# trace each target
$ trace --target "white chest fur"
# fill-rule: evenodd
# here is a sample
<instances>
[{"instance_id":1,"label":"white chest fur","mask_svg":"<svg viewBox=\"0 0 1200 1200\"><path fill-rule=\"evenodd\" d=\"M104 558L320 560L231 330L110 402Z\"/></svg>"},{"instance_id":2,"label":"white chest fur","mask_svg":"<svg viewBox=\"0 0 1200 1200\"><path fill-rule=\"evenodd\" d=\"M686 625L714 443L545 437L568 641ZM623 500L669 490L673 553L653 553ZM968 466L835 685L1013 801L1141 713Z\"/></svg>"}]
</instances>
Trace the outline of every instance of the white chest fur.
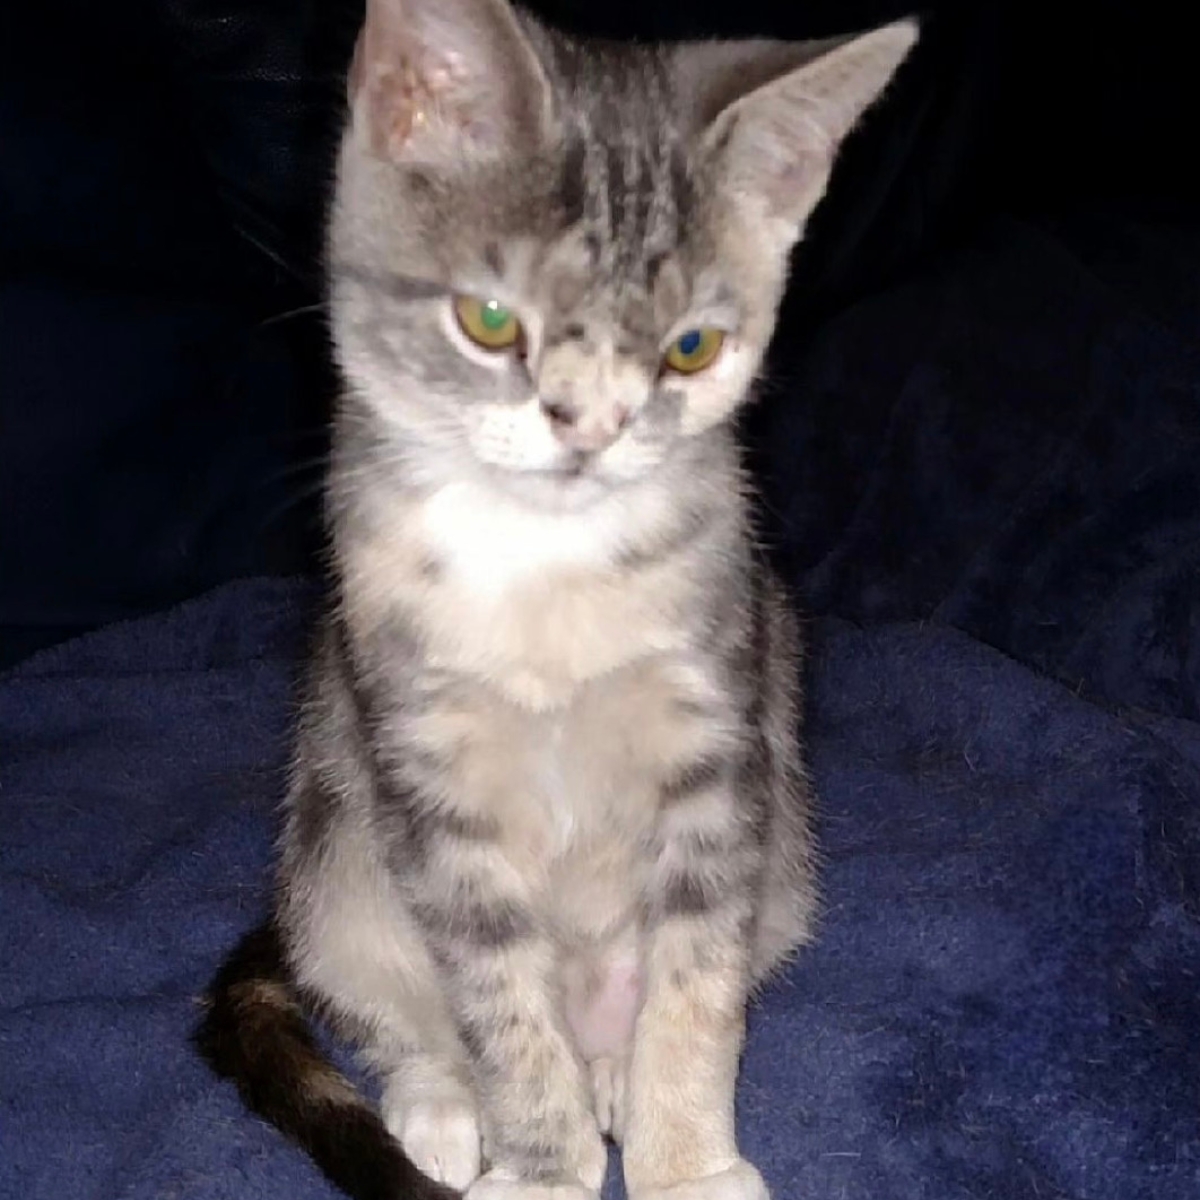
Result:
<instances>
[{"instance_id":1,"label":"white chest fur","mask_svg":"<svg viewBox=\"0 0 1200 1200\"><path fill-rule=\"evenodd\" d=\"M428 548L459 582L486 603L547 572L574 569L601 571L607 568L619 542L620 528L613 509L607 507L575 513L542 513L480 486L463 483L444 486L423 505L421 519Z\"/></svg>"},{"instance_id":2,"label":"white chest fur","mask_svg":"<svg viewBox=\"0 0 1200 1200\"><path fill-rule=\"evenodd\" d=\"M547 513L528 508L480 486L454 483L427 499L419 515L423 543L440 569L420 614L432 655L444 665L482 676L523 706L542 709L565 703L578 685L644 655L673 649L678 643L677 623L672 619L680 596L660 581L653 587L615 565L628 512L614 505L599 505L577 513Z\"/></svg>"}]
</instances>

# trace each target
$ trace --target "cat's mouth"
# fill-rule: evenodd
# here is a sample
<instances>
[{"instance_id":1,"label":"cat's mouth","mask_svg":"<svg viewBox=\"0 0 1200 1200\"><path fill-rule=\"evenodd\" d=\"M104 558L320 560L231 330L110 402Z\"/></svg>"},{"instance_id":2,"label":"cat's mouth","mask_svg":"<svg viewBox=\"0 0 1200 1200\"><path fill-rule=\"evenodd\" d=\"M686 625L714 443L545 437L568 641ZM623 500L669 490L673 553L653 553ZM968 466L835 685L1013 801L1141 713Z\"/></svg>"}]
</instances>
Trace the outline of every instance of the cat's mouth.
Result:
<instances>
[{"instance_id":1,"label":"cat's mouth","mask_svg":"<svg viewBox=\"0 0 1200 1200\"><path fill-rule=\"evenodd\" d=\"M596 458L596 455L583 451L573 450L568 453L565 461L555 471L562 477L568 480L579 479L589 473L589 469Z\"/></svg>"},{"instance_id":2,"label":"cat's mouth","mask_svg":"<svg viewBox=\"0 0 1200 1200\"><path fill-rule=\"evenodd\" d=\"M597 480L603 473L599 465L600 455L585 451L571 450L565 452L554 461L548 464L518 469L515 473L523 476L558 482L567 485L590 478Z\"/></svg>"},{"instance_id":3,"label":"cat's mouth","mask_svg":"<svg viewBox=\"0 0 1200 1200\"><path fill-rule=\"evenodd\" d=\"M541 507L550 506L571 509L584 507L610 493L615 481L607 476L600 461L601 455L572 451L550 464L521 468L501 467L493 469L493 476L507 492Z\"/></svg>"}]
</instances>

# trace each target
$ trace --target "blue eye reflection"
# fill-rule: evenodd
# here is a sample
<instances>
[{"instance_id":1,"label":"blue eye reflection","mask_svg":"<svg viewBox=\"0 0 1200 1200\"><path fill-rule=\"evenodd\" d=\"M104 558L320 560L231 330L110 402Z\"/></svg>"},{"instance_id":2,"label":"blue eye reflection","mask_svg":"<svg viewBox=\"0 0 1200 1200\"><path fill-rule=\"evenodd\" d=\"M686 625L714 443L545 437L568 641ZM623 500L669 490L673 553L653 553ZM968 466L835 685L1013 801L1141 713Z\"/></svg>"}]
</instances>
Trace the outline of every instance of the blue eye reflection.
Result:
<instances>
[{"instance_id":1,"label":"blue eye reflection","mask_svg":"<svg viewBox=\"0 0 1200 1200\"><path fill-rule=\"evenodd\" d=\"M700 347L703 340L701 330L690 330L680 336L677 342L677 347L680 353L685 356L693 355Z\"/></svg>"}]
</instances>

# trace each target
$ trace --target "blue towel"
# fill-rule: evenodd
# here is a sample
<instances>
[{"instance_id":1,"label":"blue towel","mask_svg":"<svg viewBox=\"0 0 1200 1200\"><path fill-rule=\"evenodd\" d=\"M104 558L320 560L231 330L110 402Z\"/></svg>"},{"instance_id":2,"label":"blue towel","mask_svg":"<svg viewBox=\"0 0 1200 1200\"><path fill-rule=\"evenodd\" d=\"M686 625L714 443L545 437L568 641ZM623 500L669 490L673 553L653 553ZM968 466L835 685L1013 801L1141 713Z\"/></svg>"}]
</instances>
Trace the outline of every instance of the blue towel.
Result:
<instances>
[{"instance_id":1,"label":"blue towel","mask_svg":"<svg viewBox=\"0 0 1200 1200\"><path fill-rule=\"evenodd\" d=\"M896 622L864 631L828 618L813 625L808 740L821 800L825 908L820 939L754 1006L739 1097L741 1142L782 1200L1194 1200L1200 1193L1200 726L1179 717L1115 714L950 628ZM0 1192L6 1200L313 1200L333 1194L301 1154L241 1109L232 1088L210 1076L188 1045L199 993L236 936L263 915L295 674L310 592L300 583L247 580L160 615L109 628L38 655L0 678Z\"/></svg>"}]
</instances>

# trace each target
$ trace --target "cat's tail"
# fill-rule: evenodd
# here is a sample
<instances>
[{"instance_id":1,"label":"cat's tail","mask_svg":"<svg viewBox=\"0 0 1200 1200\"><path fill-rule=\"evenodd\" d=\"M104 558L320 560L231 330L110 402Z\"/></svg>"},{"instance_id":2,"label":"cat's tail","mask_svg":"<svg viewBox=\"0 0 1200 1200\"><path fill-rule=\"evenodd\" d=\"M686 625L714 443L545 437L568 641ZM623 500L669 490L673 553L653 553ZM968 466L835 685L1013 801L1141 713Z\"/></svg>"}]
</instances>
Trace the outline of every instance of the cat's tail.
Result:
<instances>
[{"instance_id":1,"label":"cat's tail","mask_svg":"<svg viewBox=\"0 0 1200 1200\"><path fill-rule=\"evenodd\" d=\"M370 1104L319 1050L287 965L278 931L268 923L245 936L220 970L206 998L206 1012L193 1040L217 1074L234 1082L247 1106L301 1146L332 1183L356 1200L457 1200L459 1193L423 1174L409 1159Z\"/></svg>"}]
</instances>

